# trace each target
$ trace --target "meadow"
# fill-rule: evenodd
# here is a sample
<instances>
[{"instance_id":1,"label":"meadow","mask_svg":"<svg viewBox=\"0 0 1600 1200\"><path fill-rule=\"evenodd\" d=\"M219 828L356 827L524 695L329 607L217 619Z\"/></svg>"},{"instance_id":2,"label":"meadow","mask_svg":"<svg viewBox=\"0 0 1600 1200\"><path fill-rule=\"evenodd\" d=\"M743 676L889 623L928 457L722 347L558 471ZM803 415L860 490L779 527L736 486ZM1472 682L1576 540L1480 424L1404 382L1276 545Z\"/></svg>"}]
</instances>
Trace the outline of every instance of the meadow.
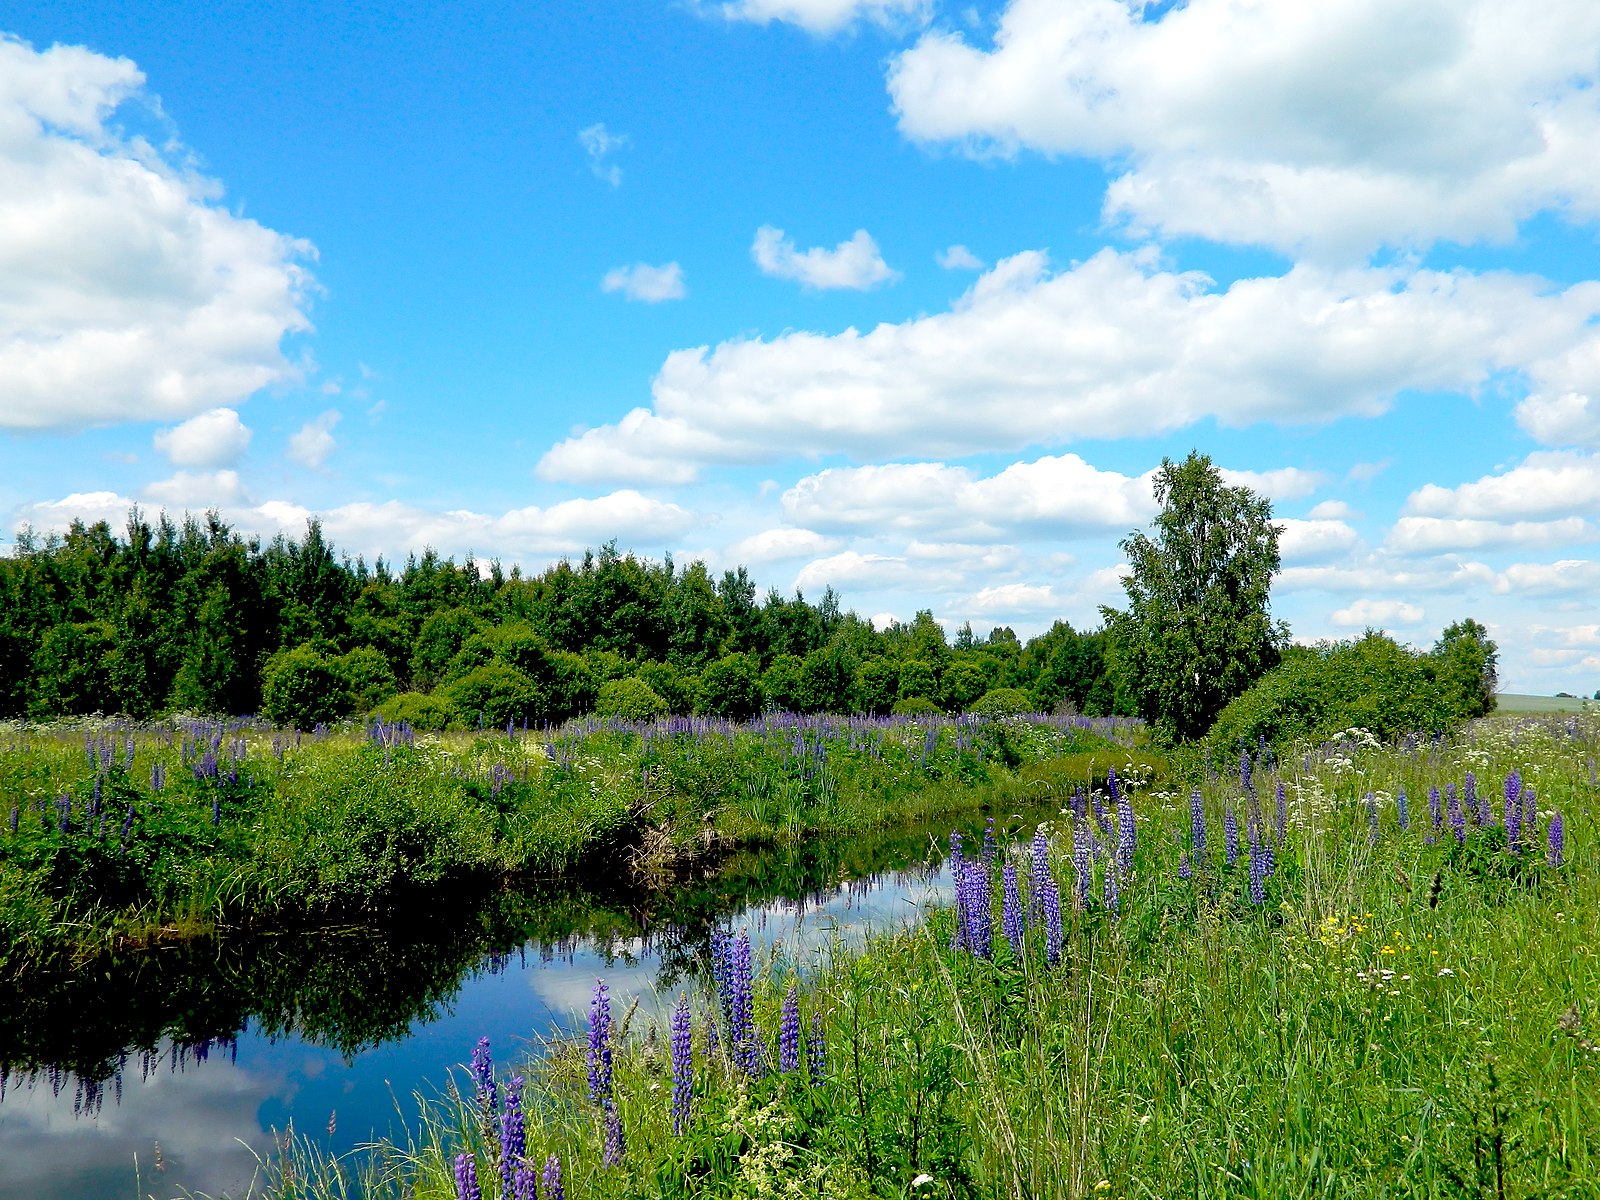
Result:
<instances>
[{"instance_id":1,"label":"meadow","mask_svg":"<svg viewBox=\"0 0 1600 1200\"><path fill-rule=\"evenodd\" d=\"M1275 760L1267 751L1224 765L1186 759L1166 778L1123 777L1064 800L1058 821L1017 845L1002 825L980 844L951 845L946 861L958 901L924 923L812 963L752 960L745 930L720 929L698 982L661 999L657 1015L615 1011L597 979L587 1040L548 1042L535 1057L497 1066L493 1046L462 1046L463 1071L437 1095L421 1098L420 1134L334 1159L299 1137L263 1165L262 1188L270 1196L541 1197L1586 1197L1600 1195L1600 876L1595 837L1600 721L1588 716L1480 720L1459 736L1381 744L1360 730Z\"/></svg>"},{"instance_id":2,"label":"meadow","mask_svg":"<svg viewBox=\"0 0 1600 1200\"><path fill-rule=\"evenodd\" d=\"M376 721L302 733L245 722L186 719L135 726L92 722L10 726L0 732L0 982L78 970L104 952L187 940L219 931L296 929L334 922L378 922L424 897L621 868L657 878L739 847L877 829L992 805L1039 803L1134 757L1154 769L1158 761L1131 744L1142 735L1136 722L1061 717L1007 723L965 718L843 718L773 715L742 726L719 719L591 720L554 727L420 735L407 726Z\"/></svg>"}]
</instances>

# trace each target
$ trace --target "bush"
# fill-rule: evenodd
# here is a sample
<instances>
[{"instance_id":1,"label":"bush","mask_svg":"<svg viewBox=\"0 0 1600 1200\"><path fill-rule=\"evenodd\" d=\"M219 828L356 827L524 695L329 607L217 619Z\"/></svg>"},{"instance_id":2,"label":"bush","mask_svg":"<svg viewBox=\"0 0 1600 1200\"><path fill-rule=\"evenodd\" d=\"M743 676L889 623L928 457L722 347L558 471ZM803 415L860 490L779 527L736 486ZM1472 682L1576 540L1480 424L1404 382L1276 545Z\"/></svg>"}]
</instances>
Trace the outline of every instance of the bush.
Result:
<instances>
[{"instance_id":1,"label":"bush","mask_svg":"<svg viewBox=\"0 0 1600 1200\"><path fill-rule=\"evenodd\" d=\"M1032 700L1026 691L1016 688L999 688L988 691L971 706L970 712L977 715L996 716L1017 716L1033 711Z\"/></svg>"},{"instance_id":2,"label":"bush","mask_svg":"<svg viewBox=\"0 0 1600 1200\"><path fill-rule=\"evenodd\" d=\"M1290 649L1281 664L1223 709L1206 740L1225 759L1235 754L1241 741L1253 748L1263 736L1269 743L1280 744L1303 738L1319 742L1344 729L1360 727L1385 740L1404 734L1446 732L1475 714L1477 695L1440 678L1440 658L1410 650L1382 633L1370 632L1356 641Z\"/></svg>"},{"instance_id":3,"label":"bush","mask_svg":"<svg viewBox=\"0 0 1600 1200\"><path fill-rule=\"evenodd\" d=\"M436 693L453 708L456 714L469 728L474 726L499 727L511 722L533 721L541 722L545 719L548 707L544 694L527 675L503 664L491 662L441 686Z\"/></svg>"},{"instance_id":4,"label":"bush","mask_svg":"<svg viewBox=\"0 0 1600 1200\"><path fill-rule=\"evenodd\" d=\"M388 660L380 650L369 646L364 646L352 650L334 660L333 665L353 699L353 711L362 712L369 711L396 694L398 689L396 680Z\"/></svg>"},{"instance_id":5,"label":"bush","mask_svg":"<svg viewBox=\"0 0 1600 1200\"><path fill-rule=\"evenodd\" d=\"M709 665L701 675L701 712L736 720L747 720L760 711L762 706L762 690L756 664L748 655L730 654Z\"/></svg>"},{"instance_id":6,"label":"bush","mask_svg":"<svg viewBox=\"0 0 1600 1200\"><path fill-rule=\"evenodd\" d=\"M416 729L429 730L442 730L459 723L451 706L441 698L415 692L403 692L388 698L373 710L373 714L390 723L404 722Z\"/></svg>"},{"instance_id":7,"label":"bush","mask_svg":"<svg viewBox=\"0 0 1600 1200\"><path fill-rule=\"evenodd\" d=\"M902 716L912 716L941 714L942 710L928 699L918 696L914 696L897 701L893 706L892 711L893 715Z\"/></svg>"},{"instance_id":8,"label":"bush","mask_svg":"<svg viewBox=\"0 0 1600 1200\"><path fill-rule=\"evenodd\" d=\"M608 681L599 688L595 711L599 715L637 722L648 722L667 715L668 707L666 700L636 676L623 679Z\"/></svg>"},{"instance_id":9,"label":"bush","mask_svg":"<svg viewBox=\"0 0 1600 1200\"><path fill-rule=\"evenodd\" d=\"M335 721L355 710L356 700L337 659L331 659L306 645L274 655L269 661L264 672L262 714L274 724L307 728Z\"/></svg>"}]
</instances>

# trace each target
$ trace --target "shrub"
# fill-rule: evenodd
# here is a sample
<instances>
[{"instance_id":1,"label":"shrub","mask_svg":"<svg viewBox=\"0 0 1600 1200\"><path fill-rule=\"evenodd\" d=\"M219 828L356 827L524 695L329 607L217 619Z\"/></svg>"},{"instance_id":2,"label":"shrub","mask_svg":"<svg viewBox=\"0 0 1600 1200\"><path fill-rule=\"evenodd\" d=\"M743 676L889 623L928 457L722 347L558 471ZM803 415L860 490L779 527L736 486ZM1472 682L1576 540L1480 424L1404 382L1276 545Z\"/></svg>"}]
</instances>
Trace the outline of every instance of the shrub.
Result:
<instances>
[{"instance_id":1,"label":"shrub","mask_svg":"<svg viewBox=\"0 0 1600 1200\"><path fill-rule=\"evenodd\" d=\"M388 660L379 649L363 645L333 660L333 665L353 699L353 711L364 712L369 711L396 694L398 689L396 680Z\"/></svg>"},{"instance_id":2,"label":"shrub","mask_svg":"<svg viewBox=\"0 0 1600 1200\"><path fill-rule=\"evenodd\" d=\"M492 663L478 668L441 686L436 693L453 708L458 717L468 725L501 726L513 722L546 720L548 706L544 694L527 675L501 663Z\"/></svg>"},{"instance_id":3,"label":"shrub","mask_svg":"<svg viewBox=\"0 0 1600 1200\"><path fill-rule=\"evenodd\" d=\"M762 706L762 692L756 664L748 655L730 654L709 665L701 675L701 712L737 720L746 720L758 713Z\"/></svg>"},{"instance_id":4,"label":"shrub","mask_svg":"<svg viewBox=\"0 0 1600 1200\"><path fill-rule=\"evenodd\" d=\"M390 723L405 723L417 729L432 730L442 730L456 723L456 715L448 702L441 698L415 692L403 692L386 699L373 710L373 714Z\"/></svg>"},{"instance_id":5,"label":"shrub","mask_svg":"<svg viewBox=\"0 0 1600 1200\"><path fill-rule=\"evenodd\" d=\"M942 710L930 700L919 696L914 696L897 701L892 708L893 715L902 716L911 716L941 714Z\"/></svg>"},{"instance_id":6,"label":"shrub","mask_svg":"<svg viewBox=\"0 0 1600 1200\"><path fill-rule=\"evenodd\" d=\"M1370 631L1359 640L1291 649L1277 667L1223 709L1207 738L1214 751L1226 757L1235 753L1241 741L1253 747L1261 737L1275 745L1301 738L1320 741L1344 729L1358 726L1385 740L1410 732L1431 733L1451 730L1476 713L1477 693L1455 686L1453 678L1440 679L1440 658L1408 649L1382 633Z\"/></svg>"},{"instance_id":7,"label":"shrub","mask_svg":"<svg viewBox=\"0 0 1600 1200\"><path fill-rule=\"evenodd\" d=\"M331 659L306 645L273 655L264 672L262 714L274 724L309 728L321 723L330 723L352 712L357 704L339 660Z\"/></svg>"},{"instance_id":8,"label":"shrub","mask_svg":"<svg viewBox=\"0 0 1600 1200\"><path fill-rule=\"evenodd\" d=\"M973 704L969 711L976 715L999 716L1015 716L1030 712L1033 708L1032 700L1026 691L1016 688L997 688L987 692Z\"/></svg>"},{"instance_id":9,"label":"shrub","mask_svg":"<svg viewBox=\"0 0 1600 1200\"><path fill-rule=\"evenodd\" d=\"M599 688L595 710L598 715L638 722L651 721L667 715L668 707L665 699L636 676L623 679L608 681Z\"/></svg>"}]
</instances>

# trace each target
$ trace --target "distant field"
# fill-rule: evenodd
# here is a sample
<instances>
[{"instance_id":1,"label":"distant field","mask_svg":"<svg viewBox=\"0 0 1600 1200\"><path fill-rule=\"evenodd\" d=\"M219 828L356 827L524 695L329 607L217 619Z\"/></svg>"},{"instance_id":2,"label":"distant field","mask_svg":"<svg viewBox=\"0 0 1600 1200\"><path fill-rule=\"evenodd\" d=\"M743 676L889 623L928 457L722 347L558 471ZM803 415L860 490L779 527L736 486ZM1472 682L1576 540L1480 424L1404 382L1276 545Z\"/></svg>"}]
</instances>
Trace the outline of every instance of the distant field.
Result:
<instances>
[{"instance_id":1,"label":"distant field","mask_svg":"<svg viewBox=\"0 0 1600 1200\"><path fill-rule=\"evenodd\" d=\"M1556 697L1523 694L1497 693L1498 711L1504 713L1531 713L1578 712L1583 710L1586 701L1580 698ZM1596 706L1596 702L1588 701L1589 706Z\"/></svg>"}]
</instances>

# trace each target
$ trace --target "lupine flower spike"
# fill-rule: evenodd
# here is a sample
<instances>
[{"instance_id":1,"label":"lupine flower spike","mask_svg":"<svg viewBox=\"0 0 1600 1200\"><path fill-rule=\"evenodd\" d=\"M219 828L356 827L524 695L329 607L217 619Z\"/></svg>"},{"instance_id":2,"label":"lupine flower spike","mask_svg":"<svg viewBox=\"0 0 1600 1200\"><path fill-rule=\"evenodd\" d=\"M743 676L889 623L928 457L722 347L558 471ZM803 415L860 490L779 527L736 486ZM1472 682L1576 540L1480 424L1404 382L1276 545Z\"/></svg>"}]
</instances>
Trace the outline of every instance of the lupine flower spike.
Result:
<instances>
[{"instance_id":1,"label":"lupine flower spike","mask_svg":"<svg viewBox=\"0 0 1600 1200\"><path fill-rule=\"evenodd\" d=\"M543 1200L565 1200L560 1160L558 1156L553 1154L548 1157L543 1170Z\"/></svg>"},{"instance_id":2,"label":"lupine flower spike","mask_svg":"<svg viewBox=\"0 0 1600 1200\"><path fill-rule=\"evenodd\" d=\"M1547 860L1550 867L1558 869L1564 864L1564 820L1562 814L1558 811L1552 814L1547 827Z\"/></svg>"},{"instance_id":3,"label":"lupine flower spike","mask_svg":"<svg viewBox=\"0 0 1600 1200\"><path fill-rule=\"evenodd\" d=\"M674 1134L682 1136L687 1130L691 1112L693 1082L692 1019L688 998L681 993L672 1017L671 1032L671 1057L673 1086L671 1115Z\"/></svg>"},{"instance_id":4,"label":"lupine flower spike","mask_svg":"<svg viewBox=\"0 0 1600 1200\"><path fill-rule=\"evenodd\" d=\"M799 1067L800 1021L797 988L792 983L782 1004L779 1038L780 1071L784 1074L795 1073Z\"/></svg>"},{"instance_id":5,"label":"lupine flower spike","mask_svg":"<svg viewBox=\"0 0 1600 1200\"><path fill-rule=\"evenodd\" d=\"M1002 930L1014 954L1022 954L1024 935L1024 925L1016 867L1008 861L1002 868L1003 891L1002 902Z\"/></svg>"},{"instance_id":6,"label":"lupine flower spike","mask_svg":"<svg viewBox=\"0 0 1600 1200\"><path fill-rule=\"evenodd\" d=\"M594 988L590 1017L588 1064L588 1080L591 1099L597 1103L603 1103L611 1096L613 1079L610 1006L607 986L603 980L597 980Z\"/></svg>"},{"instance_id":7,"label":"lupine flower spike","mask_svg":"<svg viewBox=\"0 0 1600 1200\"><path fill-rule=\"evenodd\" d=\"M455 1174L458 1200L481 1200L481 1191L477 1176L476 1161L472 1154L462 1153L457 1156L455 1163Z\"/></svg>"}]
</instances>

